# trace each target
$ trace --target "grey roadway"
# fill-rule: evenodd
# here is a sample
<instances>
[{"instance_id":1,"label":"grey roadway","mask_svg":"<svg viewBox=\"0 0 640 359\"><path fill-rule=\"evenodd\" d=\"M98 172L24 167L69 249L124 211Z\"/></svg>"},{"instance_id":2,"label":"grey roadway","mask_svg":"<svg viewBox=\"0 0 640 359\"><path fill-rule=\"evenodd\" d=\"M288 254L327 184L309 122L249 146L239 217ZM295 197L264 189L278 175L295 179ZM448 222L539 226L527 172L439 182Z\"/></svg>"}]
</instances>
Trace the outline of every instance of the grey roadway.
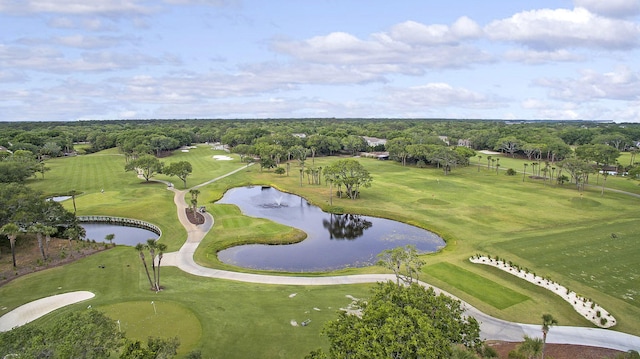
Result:
<instances>
[{"instance_id":1,"label":"grey roadway","mask_svg":"<svg viewBox=\"0 0 640 359\"><path fill-rule=\"evenodd\" d=\"M203 267L197 264L193 258L196 250L201 241L212 227L214 222L213 218L209 213L204 213L206 223L199 225L193 225L187 218L185 210L188 206L185 200L186 190L178 190L172 185L167 188L175 192L174 201L176 205L178 218L187 231L187 240L178 252L166 253L163 258L162 266L175 266L188 273L199 276L253 283L288 285L339 285L365 283L371 283L396 279L394 275L382 274L375 274L317 277L298 277L267 275L234 272ZM548 343L584 345L609 348L624 351L633 350L640 351L640 337L607 329L561 326L555 326L549 332L547 339ZM476 318L480 324L481 338L489 340L522 341L524 335L531 337L541 337L541 325L524 324L505 321L490 316L462 301L467 313ZM247 168L243 167L194 187L198 188ZM421 282L422 285L432 287L439 293L443 293L455 298L456 297L426 283Z\"/></svg>"}]
</instances>

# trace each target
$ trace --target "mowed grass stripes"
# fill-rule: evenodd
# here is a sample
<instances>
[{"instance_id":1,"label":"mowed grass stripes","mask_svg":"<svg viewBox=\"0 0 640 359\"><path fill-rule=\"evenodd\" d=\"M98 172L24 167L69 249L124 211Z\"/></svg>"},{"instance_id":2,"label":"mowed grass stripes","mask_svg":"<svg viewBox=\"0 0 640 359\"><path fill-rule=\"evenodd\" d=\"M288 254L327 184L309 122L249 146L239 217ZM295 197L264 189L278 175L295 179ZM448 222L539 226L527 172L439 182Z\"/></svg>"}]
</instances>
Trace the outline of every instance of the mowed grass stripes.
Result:
<instances>
[{"instance_id":1,"label":"mowed grass stripes","mask_svg":"<svg viewBox=\"0 0 640 359\"><path fill-rule=\"evenodd\" d=\"M454 287L498 309L504 309L528 300L529 297L501 285L474 273L452 264L444 262L439 263L427 266L422 270L429 276L434 277L449 284ZM428 281L428 277L423 279Z\"/></svg>"}]
</instances>

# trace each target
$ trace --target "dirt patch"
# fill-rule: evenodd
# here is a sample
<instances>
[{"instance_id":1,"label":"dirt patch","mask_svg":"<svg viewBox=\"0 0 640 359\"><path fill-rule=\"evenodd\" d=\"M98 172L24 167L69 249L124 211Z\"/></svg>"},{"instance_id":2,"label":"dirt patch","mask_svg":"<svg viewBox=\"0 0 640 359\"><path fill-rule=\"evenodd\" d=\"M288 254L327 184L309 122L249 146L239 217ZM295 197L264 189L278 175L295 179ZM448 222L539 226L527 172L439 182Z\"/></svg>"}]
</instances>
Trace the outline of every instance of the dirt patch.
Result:
<instances>
[{"instance_id":1,"label":"dirt patch","mask_svg":"<svg viewBox=\"0 0 640 359\"><path fill-rule=\"evenodd\" d=\"M69 241L65 239L52 238L46 251L47 257L46 262L43 258L36 237L23 235L18 237L16 241L16 262L17 266L14 270L9 241L5 239L0 241L0 286L5 284L14 279L27 274L51 268L72 262L85 257L94 253L102 251L112 247L111 245L102 243L95 243L84 241Z\"/></svg>"},{"instance_id":2,"label":"dirt patch","mask_svg":"<svg viewBox=\"0 0 640 359\"><path fill-rule=\"evenodd\" d=\"M187 217L190 222L190 223L195 224L197 225L202 224L206 221L203 215L197 211L195 212L188 208L186 208L185 211Z\"/></svg>"},{"instance_id":3,"label":"dirt patch","mask_svg":"<svg viewBox=\"0 0 640 359\"><path fill-rule=\"evenodd\" d=\"M574 359L578 358L583 359L611 359L624 352L622 352L617 350L605 348L578 345L558 344L545 344L545 358L562 359ZM507 359L510 351L515 350L520 343L514 342L491 341L486 343L497 351L500 359Z\"/></svg>"}]
</instances>

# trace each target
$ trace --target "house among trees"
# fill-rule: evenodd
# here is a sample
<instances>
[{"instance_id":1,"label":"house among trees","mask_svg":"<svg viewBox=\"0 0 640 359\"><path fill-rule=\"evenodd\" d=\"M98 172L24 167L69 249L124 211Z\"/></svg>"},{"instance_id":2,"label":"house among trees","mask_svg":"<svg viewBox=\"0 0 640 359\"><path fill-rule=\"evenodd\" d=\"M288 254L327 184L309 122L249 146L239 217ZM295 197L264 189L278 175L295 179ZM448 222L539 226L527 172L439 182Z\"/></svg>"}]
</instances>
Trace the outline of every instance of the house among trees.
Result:
<instances>
[{"instance_id":1,"label":"house among trees","mask_svg":"<svg viewBox=\"0 0 640 359\"><path fill-rule=\"evenodd\" d=\"M471 148L472 143L470 139L458 139L457 147L464 147Z\"/></svg>"},{"instance_id":2,"label":"house among trees","mask_svg":"<svg viewBox=\"0 0 640 359\"><path fill-rule=\"evenodd\" d=\"M446 136L438 136L439 139L446 143L447 146L451 145L450 144L449 138Z\"/></svg>"},{"instance_id":3,"label":"house among trees","mask_svg":"<svg viewBox=\"0 0 640 359\"><path fill-rule=\"evenodd\" d=\"M381 145L383 146L386 145L387 140L385 139L379 139L379 138L363 136L369 147L375 147Z\"/></svg>"}]
</instances>

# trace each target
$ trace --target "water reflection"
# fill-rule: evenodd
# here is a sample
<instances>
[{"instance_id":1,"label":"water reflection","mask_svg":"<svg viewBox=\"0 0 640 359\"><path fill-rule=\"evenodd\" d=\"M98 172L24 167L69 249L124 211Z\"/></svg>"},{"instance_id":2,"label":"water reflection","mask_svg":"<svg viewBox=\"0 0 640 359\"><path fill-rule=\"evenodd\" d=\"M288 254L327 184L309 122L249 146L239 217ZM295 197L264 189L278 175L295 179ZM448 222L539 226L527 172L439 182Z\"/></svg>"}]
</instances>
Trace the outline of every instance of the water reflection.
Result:
<instances>
[{"instance_id":1,"label":"water reflection","mask_svg":"<svg viewBox=\"0 0 640 359\"><path fill-rule=\"evenodd\" d=\"M269 219L276 222L303 230L307 233L307 238L299 243L288 245L243 245L226 249L217 254L222 262L248 268L270 270L310 272L331 270L349 267L360 267L375 264L377 254L384 250L411 244L422 252L432 252L444 246L444 241L439 236L417 227L394 221L372 217L346 214L340 215L325 213L319 208L310 204L302 197L281 192L271 187L243 187L229 190L221 200L216 203L236 204L245 215Z\"/></svg>"},{"instance_id":2,"label":"water reflection","mask_svg":"<svg viewBox=\"0 0 640 359\"><path fill-rule=\"evenodd\" d=\"M106 242L105 237L109 234L114 234L113 243L120 245L135 246L139 243L145 243L149 239L159 239L159 235L146 229L112 224L98 223L81 223L81 226L86 230L86 239L98 242Z\"/></svg>"},{"instance_id":3,"label":"water reflection","mask_svg":"<svg viewBox=\"0 0 640 359\"><path fill-rule=\"evenodd\" d=\"M372 227L373 223L362 216L349 214L330 214L330 220L324 219L322 220L324 228L328 230L330 235L330 239L346 239L353 240L363 236L365 230Z\"/></svg>"}]
</instances>

